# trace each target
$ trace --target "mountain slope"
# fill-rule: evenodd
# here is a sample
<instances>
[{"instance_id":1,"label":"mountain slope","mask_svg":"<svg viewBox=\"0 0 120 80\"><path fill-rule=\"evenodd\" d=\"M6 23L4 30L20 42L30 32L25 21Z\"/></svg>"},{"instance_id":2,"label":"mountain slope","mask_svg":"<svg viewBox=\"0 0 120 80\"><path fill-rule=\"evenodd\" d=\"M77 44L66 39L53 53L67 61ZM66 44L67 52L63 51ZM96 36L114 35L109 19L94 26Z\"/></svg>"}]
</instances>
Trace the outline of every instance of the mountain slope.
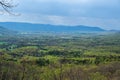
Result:
<instances>
[{"instance_id":1,"label":"mountain slope","mask_svg":"<svg viewBox=\"0 0 120 80\"><path fill-rule=\"evenodd\" d=\"M0 27L0 35L13 35L17 33L17 32L10 30L1 26Z\"/></svg>"},{"instance_id":2,"label":"mountain slope","mask_svg":"<svg viewBox=\"0 0 120 80\"><path fill-rule=\"evenodd\" d=\"M36 24L26 23L12 22L0 22L0 26L4 26L6 28L17 31L24 32L38 32L42 31L53 32L68 32L83 31L103 31L105 30L98 27L82 26L84 25L75 26L71 26L57 25L42 24Z\"/></svg>"}]
</instances>

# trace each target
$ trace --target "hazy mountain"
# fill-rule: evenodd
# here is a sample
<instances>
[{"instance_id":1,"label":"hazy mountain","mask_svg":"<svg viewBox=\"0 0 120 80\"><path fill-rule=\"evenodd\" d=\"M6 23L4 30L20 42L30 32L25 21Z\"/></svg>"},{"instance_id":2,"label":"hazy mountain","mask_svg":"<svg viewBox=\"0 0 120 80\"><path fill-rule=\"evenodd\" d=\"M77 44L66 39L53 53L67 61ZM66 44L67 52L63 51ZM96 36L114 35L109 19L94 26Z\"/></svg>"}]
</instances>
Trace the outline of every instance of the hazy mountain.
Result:
<instances>
[{"instance_id":1,"label":"hazy mountain","mask_svg":"<svg viewBox=\"0 0 120 80\"><path fill-rule=\"evenodd\" d=\"M1 26L0 27L0 35L13 35L18 33L15 31L10 30Z\"/></svg>"},{"instance_id":2,"label":"hazy mountain","mask_svg":"<svg viewBox=\"0 0 120 80\"><path fill-rule=\"evenodd\" d=\"M120 30L109 30L112 32L120 32Z\"/></svg>"},{"instance_id":3,"label":"hazy mountain","mask_svg":"<svg viewBox=\"0 0 120 80\"><path fill-rule=\"evenodd\" d=\"M26 23L12 22L0 22L0 26L3 26L8 29L21 32L39 32L43 31L50 32L68 32L83 31L89 31L87 32L96 31L105 31L105 30L98 27L94 27L81 25L77 26L71 26L57 25L42 24L36 24Z\"/></svg>"}]
</instances>

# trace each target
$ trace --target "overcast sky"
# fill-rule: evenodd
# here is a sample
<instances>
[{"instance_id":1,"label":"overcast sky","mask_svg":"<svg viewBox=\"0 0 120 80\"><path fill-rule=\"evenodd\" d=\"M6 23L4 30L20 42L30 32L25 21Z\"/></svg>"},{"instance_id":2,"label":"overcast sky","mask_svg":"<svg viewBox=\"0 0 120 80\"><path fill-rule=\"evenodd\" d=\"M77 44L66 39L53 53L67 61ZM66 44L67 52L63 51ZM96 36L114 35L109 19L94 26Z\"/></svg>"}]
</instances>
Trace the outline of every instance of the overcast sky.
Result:
<instances>
[{"instance_id":1,"label":"overcast sky","mask_svg":"<svg viewBox=\"0 0 120 80\"><path fill-rule=\"evenodd\" d=\"M65 25L81 25L96 26L100 27L104 29L119 29L120 31L120 0L13 0L16 4L20 4L15 8L13 8L13 12L15 13L19 13L22 15L18 16L13 16L5 14L4 15L0 15L0 21L3 22L9 21L16 22L24 22L37 23L48 24Z\"/></svg>"}]
</instances>

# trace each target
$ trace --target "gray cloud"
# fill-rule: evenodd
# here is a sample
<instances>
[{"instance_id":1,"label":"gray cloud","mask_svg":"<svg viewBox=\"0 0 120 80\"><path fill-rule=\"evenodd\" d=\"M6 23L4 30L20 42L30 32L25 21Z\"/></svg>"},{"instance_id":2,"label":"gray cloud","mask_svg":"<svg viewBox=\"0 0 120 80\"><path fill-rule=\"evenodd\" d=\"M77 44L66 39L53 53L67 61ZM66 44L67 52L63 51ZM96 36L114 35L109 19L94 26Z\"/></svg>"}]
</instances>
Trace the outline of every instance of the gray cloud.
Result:
<instances>
[{"instance_id":1,"label":"gray cloud","mask_svg":"<svg viewBox=\"0 0 120 80\"><path fill-rule=\"evenodd\" d=\"M120 0L16 0L17 4L18 2L19 4L14 10L14 11L22 14L21 16L17 17L8 17L8 19L0 19L2 22L2 20L7 21L15 21L12 19L16 18L17 21L32 22L41 23L58 24L75 25L82 25L80 24L87 25L98 26L102 26L102 28L109 29L114 29L112 28L120 29L120 23L119 25L120 17ZM113 27L114 26L116 27Z\"/></svg>"}]
</instances>

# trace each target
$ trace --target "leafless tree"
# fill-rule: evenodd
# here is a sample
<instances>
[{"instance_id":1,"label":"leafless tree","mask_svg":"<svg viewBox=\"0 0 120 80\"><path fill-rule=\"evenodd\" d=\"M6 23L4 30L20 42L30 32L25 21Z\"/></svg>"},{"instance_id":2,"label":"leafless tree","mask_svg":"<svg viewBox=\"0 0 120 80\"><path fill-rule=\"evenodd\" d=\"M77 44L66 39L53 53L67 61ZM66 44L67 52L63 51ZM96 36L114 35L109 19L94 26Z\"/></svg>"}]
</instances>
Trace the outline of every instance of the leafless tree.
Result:
<instances>
[{"instance_id":1,"label":"leafless tree","mask_svg":"<svg viewBox=\"0 0 120 80\"><path fill-rule=\"evenodd\" d=\"M0 5L4 10L6 12L10 14L12 14L10 10L14 7L16 6L11 3L14 1L10 0L0 0Z\"/></svg>"}]
</instances>

